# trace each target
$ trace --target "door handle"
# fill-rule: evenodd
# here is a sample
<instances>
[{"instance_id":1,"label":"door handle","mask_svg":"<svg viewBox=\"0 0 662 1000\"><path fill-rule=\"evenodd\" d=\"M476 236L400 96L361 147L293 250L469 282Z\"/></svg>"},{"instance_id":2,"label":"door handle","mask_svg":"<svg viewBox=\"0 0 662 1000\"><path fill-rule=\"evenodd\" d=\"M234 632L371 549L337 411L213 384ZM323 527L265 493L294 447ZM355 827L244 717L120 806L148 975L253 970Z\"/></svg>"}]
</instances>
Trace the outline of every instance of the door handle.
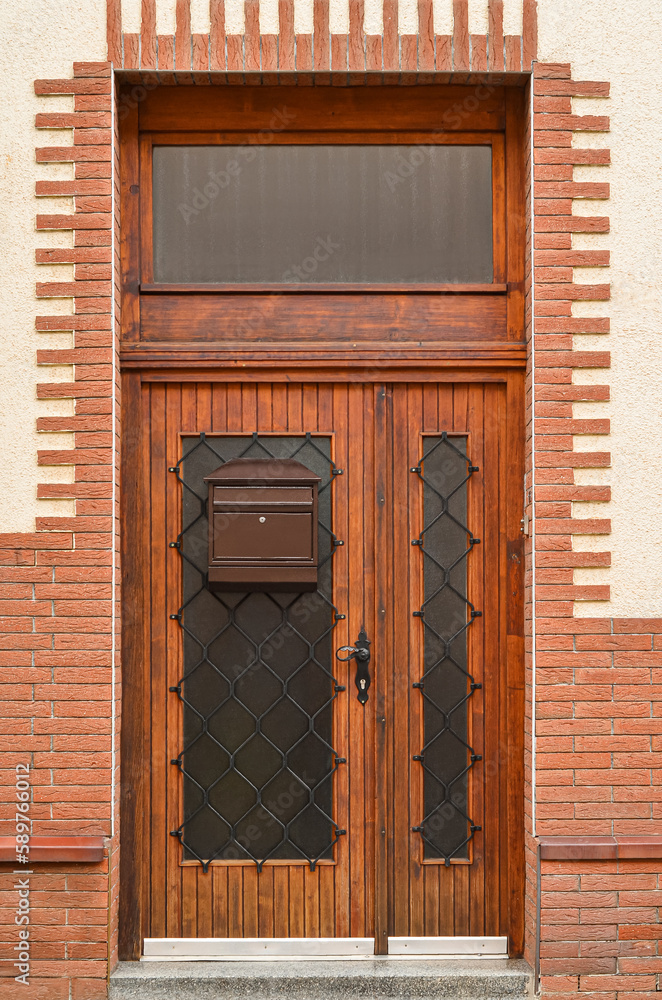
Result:
<instances>
[{"instance_id":1,"label":"door handle","mask_svg":"<svg viewBox=\"0 0 662 1000\"><path fill-rule=\"evenodd\" d=\"M371 682L369 666L371 656L370 649L371 643L363 626L354 646L342 646L336 652L336 658L344 663L355 658L357 665L355 680L357 691L357 699L364 706L368 700L368 692ZM348 656L340 656L344 652L348 652Z\"/></svg>"}]
</instances>

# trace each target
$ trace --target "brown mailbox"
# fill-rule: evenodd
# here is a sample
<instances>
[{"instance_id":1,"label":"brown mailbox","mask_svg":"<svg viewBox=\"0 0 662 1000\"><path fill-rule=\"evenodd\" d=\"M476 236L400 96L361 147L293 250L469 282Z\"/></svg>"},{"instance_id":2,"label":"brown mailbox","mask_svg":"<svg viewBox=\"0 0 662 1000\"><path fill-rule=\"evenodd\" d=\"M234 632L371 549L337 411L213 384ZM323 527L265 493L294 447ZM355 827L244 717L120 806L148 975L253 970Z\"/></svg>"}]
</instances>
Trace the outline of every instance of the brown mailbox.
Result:
<instances>
[{"instance_id":1,"label":"brown mailbox","mask_svg":"<svg viewBox=\"0 0 662 1000\"><path fill-rule=\"evenodd\" d=\"M321 478L294 459L263 459L242 458L229 461L204 479L209 484L209 556L208 585L212 591L311 591L317 588L318 534L318 485Z\"/></svg>"}]
</instances>

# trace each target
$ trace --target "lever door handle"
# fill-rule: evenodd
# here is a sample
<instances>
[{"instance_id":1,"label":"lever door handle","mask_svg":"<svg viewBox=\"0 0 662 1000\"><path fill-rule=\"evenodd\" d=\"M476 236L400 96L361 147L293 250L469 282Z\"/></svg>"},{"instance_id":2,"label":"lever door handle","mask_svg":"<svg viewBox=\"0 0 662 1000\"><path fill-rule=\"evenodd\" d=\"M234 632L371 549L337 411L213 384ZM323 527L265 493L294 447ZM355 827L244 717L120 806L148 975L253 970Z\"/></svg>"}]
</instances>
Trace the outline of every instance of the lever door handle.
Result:
<instances>
[{"instance_id":1,"label":"lever door handle","mask_svg":"<svg viewBox=\"0 0 662 1000\"><path fill-rule=\"evenodd\" d=\"M371 682L371 678L369 670L370 654L370 642L364 628L362 627L354 646L344 646L339 648L336 653L336 658L345 662L355 658L357 665L355 681L357 689L357 698L360 703L365 705L369 698L368 692ZM341 656L345 651L348 656Z\"/></svg>"}]
</instances>

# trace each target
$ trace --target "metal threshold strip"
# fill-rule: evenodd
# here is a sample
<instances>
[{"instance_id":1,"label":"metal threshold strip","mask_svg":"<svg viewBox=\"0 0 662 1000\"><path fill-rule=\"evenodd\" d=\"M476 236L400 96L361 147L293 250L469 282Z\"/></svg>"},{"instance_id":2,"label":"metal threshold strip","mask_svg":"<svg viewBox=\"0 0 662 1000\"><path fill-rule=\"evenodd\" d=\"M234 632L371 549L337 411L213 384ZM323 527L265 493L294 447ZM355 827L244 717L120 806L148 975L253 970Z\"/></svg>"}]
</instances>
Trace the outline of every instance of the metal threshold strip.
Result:
<instances>
[{"instance_id":1,"label":"metal threshold strip","mask_svg":"<svg viewBox=\"0 0 662 1000\"><path fill-rule=\"evenodd\" d=\"M152 938L145 939L142 961L276 961L358 959L458 959L477 958L508 959L507 937L390 937L388 947L388 956L375 956L373 938Z\"/></svg>"}]
</instances>

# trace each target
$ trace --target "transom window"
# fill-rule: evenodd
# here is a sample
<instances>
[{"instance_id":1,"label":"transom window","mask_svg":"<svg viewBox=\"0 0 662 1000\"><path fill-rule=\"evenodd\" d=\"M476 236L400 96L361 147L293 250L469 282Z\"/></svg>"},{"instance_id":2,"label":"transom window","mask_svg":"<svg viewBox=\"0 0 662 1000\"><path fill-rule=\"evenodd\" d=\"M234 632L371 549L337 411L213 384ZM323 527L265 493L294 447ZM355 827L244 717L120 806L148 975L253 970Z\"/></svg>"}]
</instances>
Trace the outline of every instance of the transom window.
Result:
<instances>
[{"instance_id":1,"label":"transom window","mask_svg":"<svg viewBox=\"0 0 662 1000\"><path fill-rule=\"evenodd\" d=\"M158 145L153 146L153 282L176 284L341 284L493 283L493 237L492 148L490 144L444 145L427 142L414 145L386 144L324 144Z\"/></svg>"}]
</instances>

